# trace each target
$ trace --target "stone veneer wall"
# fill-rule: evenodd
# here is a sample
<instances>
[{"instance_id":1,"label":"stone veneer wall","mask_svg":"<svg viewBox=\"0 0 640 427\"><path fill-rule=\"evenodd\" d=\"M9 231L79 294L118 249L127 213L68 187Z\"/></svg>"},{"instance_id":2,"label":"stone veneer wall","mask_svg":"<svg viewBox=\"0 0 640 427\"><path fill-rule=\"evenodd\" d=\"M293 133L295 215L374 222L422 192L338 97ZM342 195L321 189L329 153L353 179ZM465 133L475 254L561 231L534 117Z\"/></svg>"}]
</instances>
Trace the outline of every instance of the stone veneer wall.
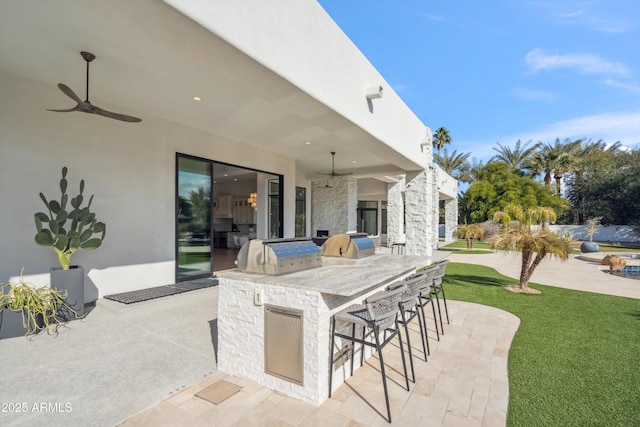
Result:
<instances>
[{"instance_id":1,"label":"stone veneer wall","mask_svg":"<svg viewBox=\"0 0 640 427\"><path fill-rule=\"evenodd\" d=\"M456 239L455 235L457 226L458 210L458 198L453 199L445 201L445 226L444 239L446 243L455 241Z\"/></svg>"},{"instance_id":2,"label":"stone veneer wall","mask_svg":"<svg viewBox=\"0 0 640 427\"><path fill-rule=\"evenodd\" d=\"M219 298L218 339L219 344L218 359L218 369L222 372L250 379L262 385L290 396L296 397L312 404L319 405L327 396L328 372L318 372L319 367L327 366L329 341L329 334L326 321L321 322L322 317L327 319L329 310L319 293L224 278L221 279ZM278 306L303 310L304 358L304 385L301 386L266 373L264 369L264 321L265 305L253 305L255 290L261 290L264 294L264 303ZM318 336L318 341L308 338Z\"/></svg>"},{"instance_id":3,"label":"stone veneer wall","mask_svg":"<svg viewBox=\"0 0 640 427\"><path fill-rule=\"evenodd\" d=\"M329 230L329 234L333 235L350 231L355 231L357 227L357 179L352 177L344 176L331 178L327 181L313 181L311 188L311 228L312 236L315 236L318 229L323 230ZM328 181L331 187L327 187Z\"/></svg>"},{"instance_id":4,"label":"stone veneer wall","mask_svg":"<svg viewBox=\"0 0 640 427\"><path fill-rule=\"evenodd\" d=\"M420 255L431 256L433 252L434 238L437 234L437 219L434 227L434 188L433 171L430 167L422 171L407 173L406 178L405 205L406 245L406 255ZM435 196L437 200L437 189L435 188Z\"/></svg>"},{"instance_id":5,"label":"stone veneer wall","mask_svg":"<svg viewBox=\"0 0 640 427\"><path fill-rule=\"evenodd\" d=\"M431 213L431 224L430 233L428 237L432 248L434 251L438 249L439 235L440 200L439 173L439 168L435 165L428 168L431 174L431 183L432 192L431 196L432 202L430 207Z\"/></svg>"},{"instance_id":6,"label":"stone veneer wall","mask_svg":"<svg viewBox=\"0 0 640 427\"><path fill-rule=\"evenodd\" d=\"M220 277L218 308L218 348L217 359L219 371L232 375L249 379L271 389L318 406L328 398L329 356L331 316L355 302L359 302L386 287L386 283L354 298L323 294L318 292ZM254 305L254 295L257 290L263 291L263 304L295 309L303 311L304 361L304 374L302 386L293 383L266 373L264 369L264 323L265 305ZM350 376L349 361L341 366L336 362L333 375L333 390L337 388ZM345 345L336 338L333 349L336 353ZM356 344L354 360L360 361L360 346ZM365 358L371 357L373 350L365 346ZM341 331L346 334L351 333L349 328ZM407 275L403 275L396 280L403 280ZM359 328L357 336L362 335Z\"/></svg>"},{"instance_id":7,"label":"stone veneer wall","mask_svg":"<svg viewBox=\"0 0 640 427\"><path fill-rule=\"evenodd\" d=\"M402 193L405 183L404 178L398 182L390 184L388 184L387 199L387 245L389 246L395 242L405 242L404 225L404 212L405 208Z\"/></svg>"}]
</instances>

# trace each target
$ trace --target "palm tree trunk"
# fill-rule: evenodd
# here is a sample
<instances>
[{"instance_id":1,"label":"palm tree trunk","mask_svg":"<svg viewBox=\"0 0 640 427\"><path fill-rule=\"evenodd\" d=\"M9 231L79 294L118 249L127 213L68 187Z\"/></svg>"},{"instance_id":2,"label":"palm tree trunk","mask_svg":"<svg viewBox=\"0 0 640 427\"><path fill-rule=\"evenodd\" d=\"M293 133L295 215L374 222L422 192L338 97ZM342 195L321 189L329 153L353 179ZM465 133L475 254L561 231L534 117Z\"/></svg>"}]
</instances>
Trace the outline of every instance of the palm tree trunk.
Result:
<instances>
[{"instance_id":1,"label":"palm tree trunk","mask_svg":"<svg viewBox=\"0 0 640 427\"><path fill-rule=\"evenodd\" d=\"M555 173L554 178L556 182L556 196L559 197L561 196L561 180L563 176L562 174L556 174Z\"/></svg>"},{"instance_id":2,"label":"palm tree trunk","mask_svg":"<svg viewBox=\"0 0 640 427\"><path fill-rule=\"evenodd\" d=\"M533 273L537 267L544 258L546 255L546 251L543 247L536 255L536 256L531 264L532 265L529 265L527 270L525 280L526 278L526 285L528 288L528 282L530 279Z\"/></svg>"},{"instance_id":3,"label":"palm tree trunk","mask_svg":"<svg viewBox=\"0 0 640 427\"><path fill-rule=\"evenodd\" d=\"M527 274L530 261L533 253L530 247L524 247L522 250L522 261L521 266L520 281L519 285L524 291L528 286L528 276Z\"/></svg>"},{"instance_id":4,"label":"palm tree trunk","mask_svg":"<svg viewBox=\"0 0 640 427\"><path fill-rule=\"evenodd\" d=\"M551 175L549 171L548 170L545 174L544 180L545 186L548 188L546 189L550 189L551 179Z\"/></svg>"}]
</instances>

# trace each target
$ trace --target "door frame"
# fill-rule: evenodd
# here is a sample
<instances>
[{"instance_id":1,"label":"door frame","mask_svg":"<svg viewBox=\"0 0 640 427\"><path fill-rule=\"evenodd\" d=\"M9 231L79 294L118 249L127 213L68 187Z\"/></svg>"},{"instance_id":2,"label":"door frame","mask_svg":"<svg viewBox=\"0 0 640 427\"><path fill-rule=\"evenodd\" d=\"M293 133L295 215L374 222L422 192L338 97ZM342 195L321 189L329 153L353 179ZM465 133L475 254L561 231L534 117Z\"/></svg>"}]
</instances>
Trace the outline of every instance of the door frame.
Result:
<instances>
[{"instance_id":1,"label":"door frame","mask_svg":"<svg viewBox=\"0 0 640 427\"><path fill-rule=\"evenodd\" d=\"M176 152L175 163L175 170L174 213L175 217L174 222L175 226L174 233L175 278L176 283L186 281L213 276L214 268L213 233L213 221L214 185L214 165L216 164L229 166L266 174L278 177L279 183L279 199L280 197L279 210L280 219L278 232L281 239L283 237L284 223L284 175L262 170L201 157L184 153ZM210 188L211 218L210 237L211 246L210 272L187 277L179 278L179 249L178 245L179 241L178 195L178 184L179 158L187 158L210 163L211 178Z\"/></svg>"}]
</instances>

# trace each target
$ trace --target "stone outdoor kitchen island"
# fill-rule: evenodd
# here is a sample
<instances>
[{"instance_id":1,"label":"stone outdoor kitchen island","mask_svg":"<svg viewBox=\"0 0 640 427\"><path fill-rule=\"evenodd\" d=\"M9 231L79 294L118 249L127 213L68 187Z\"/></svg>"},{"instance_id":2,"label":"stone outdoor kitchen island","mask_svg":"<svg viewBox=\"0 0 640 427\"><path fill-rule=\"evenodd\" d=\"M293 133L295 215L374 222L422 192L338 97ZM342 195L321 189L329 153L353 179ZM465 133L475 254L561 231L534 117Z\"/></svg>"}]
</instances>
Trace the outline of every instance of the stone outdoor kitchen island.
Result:
<instances>
[{"instance_id":1,"label":"stone outdoor kitchen island","mask_svg":"<svg viewBox=\"0 0 640 427\"><path fill-rule=\"evenodd\" d=\"M322 257L322 267L276 276L246 273L236 269L219 273L218 368L221 372L249 379L278 392L319 406L328 396L330 321L333 314L354 303L361 303L366 297L384 289L392 282L402 279L431 263L430 258L421 256L376 255L365 258L353 259ZM337 388L350 373L346 365L335 368L333 387ZM296 373L296 358L301 362L300 371ZM269 347L269 357L265 356L265 346ZM281 361L286 366L278 366Z\"/></svg>"}]
</instances>

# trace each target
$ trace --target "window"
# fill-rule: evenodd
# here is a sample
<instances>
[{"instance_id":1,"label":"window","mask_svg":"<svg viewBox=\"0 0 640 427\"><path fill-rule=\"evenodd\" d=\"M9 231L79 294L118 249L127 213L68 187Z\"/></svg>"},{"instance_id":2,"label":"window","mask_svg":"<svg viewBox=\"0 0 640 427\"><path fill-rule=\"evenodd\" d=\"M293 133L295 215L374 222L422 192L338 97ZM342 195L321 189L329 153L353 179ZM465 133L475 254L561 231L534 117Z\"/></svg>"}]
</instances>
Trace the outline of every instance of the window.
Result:
<instances>
[{"instance_id":1,"label":"window","mask_svg":"<svg viewBox=\"0 0 640 427\"><path fill-rule=\"evenodd\" d=\"M306 187L296 187L295 212L295 237L302 237L306 236Z\"/></svg>"},{"instance_id":2,"label":"window","mask_svg":"<svg viewBox=\"0 0 640 427\"><path fill-rule=\"evenodd\" d=\"M359 201L357 209L357 232L364 232L370 235L377 235L378 201Z\"/></svg>"},{"instance_id":3,"label":"window","mask_svg":"<svg viewBox=\"0 0 640 427\"><path fill-rule=\"evenodd\" d=\"M277 179L272 179L268 181L269 219L269 227L268 234L269 238L277 238L282 237L281 224L282 207L280 197L281 180Z\"/></svg>"},{"instance_id":4,"label":"window","mask_svg":"<svg viewBox=\"0 0 640 427\"><path fill-rule=\"evenodd\" d=\"M381 204L381 234L387 234L387 201L382 201Z\"/></svg>"}]
</instances>

